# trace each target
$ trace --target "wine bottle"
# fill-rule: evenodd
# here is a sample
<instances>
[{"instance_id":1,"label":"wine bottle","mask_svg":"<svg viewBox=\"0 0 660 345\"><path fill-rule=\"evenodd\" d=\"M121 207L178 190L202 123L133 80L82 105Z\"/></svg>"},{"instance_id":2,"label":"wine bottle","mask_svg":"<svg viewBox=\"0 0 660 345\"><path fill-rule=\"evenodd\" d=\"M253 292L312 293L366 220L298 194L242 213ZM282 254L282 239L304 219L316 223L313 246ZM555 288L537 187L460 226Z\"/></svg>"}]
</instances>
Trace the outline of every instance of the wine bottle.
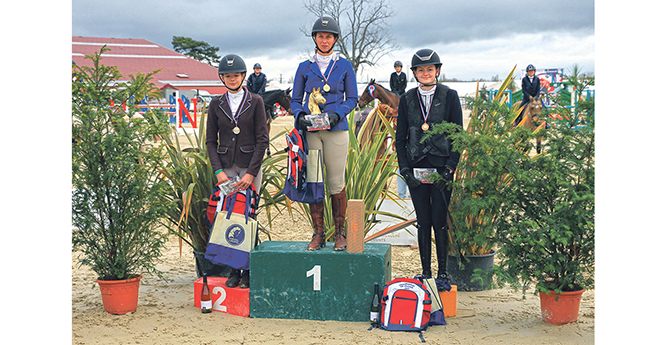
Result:
<instances>
[{"instance_id":1,"label":"wine bottle","mask_svg":"<svg viewBox=\"0 0 660 345\"><path fill-rule=\"evenodd\" d=\"M379 289L379 285L377 282L374 287L374 293L370 309L370 319L372 324L377 324L379 321L379 314L380 300L379 293L380 293Z\"/></svg>"},{"instance_id":2,"label":"wine bottle","mask_svg":"<svg viewBox=\"0 0 660 345\"><path fill-rule=\"evenodd\" d=\"M206 276L203 276L203 284L201 292L201 296L200 301L202 313L211 313L212 309L212 304L211 295Z\"/></svg>"}]
</instances>

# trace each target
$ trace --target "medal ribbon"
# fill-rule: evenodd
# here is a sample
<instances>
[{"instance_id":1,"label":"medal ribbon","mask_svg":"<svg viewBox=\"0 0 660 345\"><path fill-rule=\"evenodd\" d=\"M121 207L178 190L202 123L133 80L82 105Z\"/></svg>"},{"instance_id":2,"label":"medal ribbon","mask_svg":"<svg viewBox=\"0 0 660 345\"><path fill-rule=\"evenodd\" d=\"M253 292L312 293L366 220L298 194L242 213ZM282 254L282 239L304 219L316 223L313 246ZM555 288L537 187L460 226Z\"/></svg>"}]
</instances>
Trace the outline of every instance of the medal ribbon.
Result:
<instances>
[{"instance_id":1,"label":"medal ribbon","mask_svg":"<svg viewBox=\"0 0 660 345\"><path fill-rule=\"evenodd\" d=\"M325 81L326 86L327 85L329 84L328 80L336 63L338 60L339 59L334 59L332 66L328 66L328 68L326 68L326 73L322 73L322 76ZM317 64L320 68L320 66L317 59L316 60L316 55L314 55L314 58ZM327 76L325 75L327 72Z\"/></svg>"},{"instance_id":2,"label":"medal ribbon","mask_svg":"<svg viewBox=\"0 0 660 345\"><path fill-rule=\"evenodd\" d=\"M232 119L234 122L236 127L238 127L237 121L241 114L243 108L248 97L247 92L249 91L244 91L247 93L245 93L243 98L241 104L235 114L232 114ZM229 95L226 95L227 100L228 104L230 104L230 100ZM231 104L230 106L230 111L231 109Z\"/></svg>"},{"instance_id":3,"label":"medal ribbon","mask_svg":"<svg viewBox=\"0 0 660 345\"><path fill-rule=\"evenodd\" d=\"M429 104L425 106L423 100L422 102L421 96L418 89L417 95L420 106L424 120L425 124L427 121L427 119L429 115L431 103L432 103L432 98L431 96L428 103Z\"/></svg>"}]
</instances>

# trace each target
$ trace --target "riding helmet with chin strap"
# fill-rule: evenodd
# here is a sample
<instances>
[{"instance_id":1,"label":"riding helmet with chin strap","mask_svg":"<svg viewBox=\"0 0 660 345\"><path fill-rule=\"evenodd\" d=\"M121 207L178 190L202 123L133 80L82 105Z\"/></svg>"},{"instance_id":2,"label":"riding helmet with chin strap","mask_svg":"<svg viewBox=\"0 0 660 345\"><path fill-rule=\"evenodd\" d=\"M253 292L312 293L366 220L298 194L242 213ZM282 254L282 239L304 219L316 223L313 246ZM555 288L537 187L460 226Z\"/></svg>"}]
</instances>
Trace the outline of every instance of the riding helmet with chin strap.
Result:
<instances>
[{"instance_id":1,"label":"riding helmet with chin strap","mask_svg":"<svg viewBox=\"0 0 660 345\"><path fill-rule=\"evenodd\" d=\"M235 54L227 54L221 58L218 68L218 74L220 78L224 84L223 74L234 73L246 73L247 71L246 65L243 59L239 56ZM233 89L227 88L232 91L236 91L240 89L241 85L239 88Z\"/></svg>"},{"instance_id":2,"label":"riding helmet with chin strap","mask_svg":"<svg viewBox=\"0 0 660 345\"><path fill-rule=\"evenodd\" d=\"M526 72L532 71L532 70L536 71L536 68L531 64L529 64L526 68Z\"/></svg>"},{"instance_id":3,"label":"riding helmet with chin strap","mask_svg":"<svg viewBox=\"0 0 660 345\"><path fill-rule=\"evenodd\" d=\"M428 65L435 65L439 72L442 65L438 54L434 50L430 49L420 49L413 55L411 63L411 69L414 73L417 67ZM419 81L415 75L415 79L419 82ZM436 76L436 84L437 82L437 74Z\"/></svg>"},{"instance_id":4,"label":"riding helmet with chin strap","mask_svg":"<svg viewBox=\"0 0 660 345\"><path fill-rule=\"evenodd\" d=\"M397 66L402 67L404 66L402 65L401 61L397 61L399 60L395 61L394 65L395 69Z\"/></svg>"},{"instance_id":5,"label":"riding helmet with chin strap","mask_svg":"<svg viewBox=\"0 0 660 345\"><path fill-rule=\"evenodd\" d=\"M330 17L320 17L314 24L312 28L312 38L319 32L325 32L334 34L337 39L340 35L340 30L339 25L336 20ZM315 42L316 48L318 50L325 54L326 54L333 50L334 44L332 45L330 49L326 51L322 51Z\"/></svg>"}]
</instances>

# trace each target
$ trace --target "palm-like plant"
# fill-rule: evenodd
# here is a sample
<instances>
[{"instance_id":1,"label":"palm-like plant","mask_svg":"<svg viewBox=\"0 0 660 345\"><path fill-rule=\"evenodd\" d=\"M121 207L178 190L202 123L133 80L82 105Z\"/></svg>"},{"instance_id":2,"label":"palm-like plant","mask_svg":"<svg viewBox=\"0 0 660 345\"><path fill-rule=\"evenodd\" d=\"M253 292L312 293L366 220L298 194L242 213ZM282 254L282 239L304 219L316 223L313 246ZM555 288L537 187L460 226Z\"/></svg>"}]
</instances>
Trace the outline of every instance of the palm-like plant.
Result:
<instances>
[{"instance_id":1,"label":"palm-like plant","mask_svg":"<svg viewBox=\"0 0 660 345\"><path fill-rule=\"evenodd\" d=\"M395 176L397 171L396 154L388 155L387 151L381 149L388 136L394 137L394 129L379 111L375 110L383 122L384 130L376 131L372 139L361 145L355 134L354 111L349 114L349 145L345 175L346 194L348 199L359 199L364 201L365 207L365 223L364 236L372 229L376 221L376 215L384 215L399 219L407 220L398 215L379 210L385 196L395 199L395 194L387 190L387 184L390 177ZM333 237L335 228L332 222L331 197L326 183L326 196L324 202L324 224L327 238ZM311 226L312 222L307 204L300 203L301 209L305 214Z\"/></svg>"},{"instance_id":2,"label":"palm-like plant","mask_svg":"<svg viewBox=\"0 0 660 345\"><path fill-rule=\"evenodd\" d=\"M172 130L170 136L164 137L169 159L160 170L170 183L170 191L166 197L177 206L165 215L169 222L171 232L179 237L181 242L185 242L198 252L205 253L211 229L207 216L207 209L210 196L217 180L209 160L205 142L206 138L206 124L205 117L201 116L199 123L199 134L195 132L191 135L186 132L187 145L183 145L179 141L176 131ZM274 216L288 208L287 200L282 191L286 170L281 164L286 158L285 151L277 151L272 155L265 158L262 164L262 184L260 192L260 204L256 214L266 214L269 228ZM271 138L271 143L285 133L281 132ZM269 231L261 225L259 229L270 237Z\"/></svg>"}]
</instances>

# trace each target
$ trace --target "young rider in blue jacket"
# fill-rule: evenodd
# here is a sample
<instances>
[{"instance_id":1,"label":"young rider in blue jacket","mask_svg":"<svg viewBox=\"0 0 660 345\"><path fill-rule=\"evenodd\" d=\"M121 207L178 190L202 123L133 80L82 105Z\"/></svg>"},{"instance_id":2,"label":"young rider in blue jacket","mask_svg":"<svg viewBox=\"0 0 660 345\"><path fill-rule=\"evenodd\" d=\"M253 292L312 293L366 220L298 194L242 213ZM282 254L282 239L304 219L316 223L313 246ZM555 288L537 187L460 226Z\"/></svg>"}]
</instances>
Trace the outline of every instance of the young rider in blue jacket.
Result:
<instances>
[{"instance_id":1,"label":"young rider in blue jacket","mask_svg":"<svg viewBox=\"0 0 660 345\"><path fill-rule=\"evenodd\" d=\"M299 64L294 81L291 103L291 107L295 120L295 127L305 134L309 149L314 150L320 149L326 172L326 181L331 195L333 220L335 225L335 250L345 250L346 246L345 224L346 198L344 175L349 144L348 123L347 116L356 107L358 99L356 77L351 63L332 50L340 35L339 24L331 17L321 17L314 23L312 30L312 37L316 46L313 56ZM331 129L308 132L307 127L312 125L304 116L310 113L308 98L314 89L319 89L327 102L319 104L322 113L327 113L330 121ZM324 208L323 202L309 205L314 231L308 250L316 250L325 246L325 233L323 220Z\"/></svg>"}]
</instances>

